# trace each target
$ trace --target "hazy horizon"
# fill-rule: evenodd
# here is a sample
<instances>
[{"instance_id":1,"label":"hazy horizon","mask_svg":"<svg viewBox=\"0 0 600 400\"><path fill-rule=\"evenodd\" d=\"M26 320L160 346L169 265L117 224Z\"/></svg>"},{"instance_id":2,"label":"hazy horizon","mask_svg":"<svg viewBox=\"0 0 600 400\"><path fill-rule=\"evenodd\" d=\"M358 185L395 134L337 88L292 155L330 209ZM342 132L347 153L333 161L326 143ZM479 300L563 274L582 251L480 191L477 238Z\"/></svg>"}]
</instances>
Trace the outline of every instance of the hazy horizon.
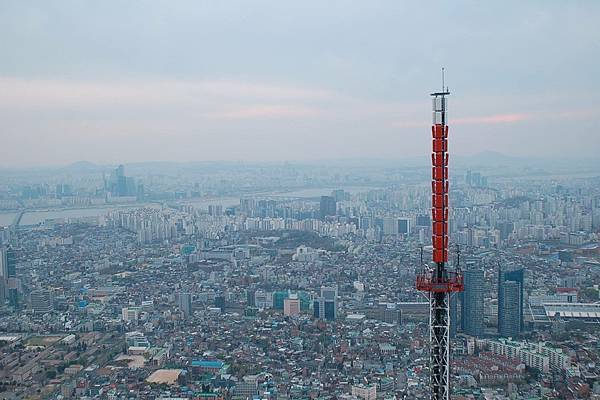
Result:
<instances>
[{"instance_id":1,"label":"hazy horizon","mask_svg":"<svg viewBox=\"0 0 600 400\"><path fill-rule=\"evenodd\" d=\"M327 159L389 159L429 156L430 92L440 87L440 68L444 65L451 94L449 106L450 154L469 155L490 151L518 157L596 157L600 146L600 136L594 131L600 120L600 81L596 73L600 51L600 30L595 17L600 9L599 3L517 2L484 5L468 2L431 4L424 6L388 1L360 4L308 2L293 4L270 1L213 3L195 2L150 2L137 6L119 2L85 3L62 1L49 3L5 2L0 5L1 64L0 68L1 167L58 166L84 160L103 165L152 161L192 162L215 161L265 162L312 162ZM443 30L433 27L442 20Z\"/></svg>"}]
</instances>

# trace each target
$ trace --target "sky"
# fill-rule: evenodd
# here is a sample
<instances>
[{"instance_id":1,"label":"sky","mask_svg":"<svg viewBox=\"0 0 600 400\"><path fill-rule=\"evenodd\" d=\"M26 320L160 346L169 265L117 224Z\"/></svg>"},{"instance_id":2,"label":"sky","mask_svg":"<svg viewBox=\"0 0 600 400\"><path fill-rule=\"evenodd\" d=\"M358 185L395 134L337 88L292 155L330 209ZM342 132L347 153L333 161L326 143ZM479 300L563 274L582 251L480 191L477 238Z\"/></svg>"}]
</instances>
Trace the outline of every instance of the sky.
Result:
<instances>
[{"instance_id":1,"label":"sky","mask_svg":"<svg viewBox=\"0 0 600 400\"><path fill-rule=\"evenodd\" d=\"M426 1L283 1L279 0L167 1L56 1L0 0L0 167L62 165L81 160L99 163L124 163L148 161L304 161L334 159L428 157L430 150L431 92L441 88L440 67L445 67L447 84L452 93L449 101L450 153L465 155L491 151L522 157L596 156L600 149L600 1Z\"/></svg>"}]
</instances>

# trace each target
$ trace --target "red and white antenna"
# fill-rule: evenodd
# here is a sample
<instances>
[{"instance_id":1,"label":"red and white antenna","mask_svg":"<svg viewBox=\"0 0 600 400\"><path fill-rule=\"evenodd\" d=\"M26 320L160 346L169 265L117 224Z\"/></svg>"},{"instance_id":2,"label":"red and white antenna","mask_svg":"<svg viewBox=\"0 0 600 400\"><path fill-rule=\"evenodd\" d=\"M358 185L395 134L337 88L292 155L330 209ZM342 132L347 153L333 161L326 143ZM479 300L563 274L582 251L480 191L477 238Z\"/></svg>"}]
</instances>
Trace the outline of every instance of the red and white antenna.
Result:
<instances>
[{"instance_id":1,"label":"red and white antenna","mask_svg":"<svg viewBox=\"0 0 600 400\"><path fill-rule=\"evenodd\" d=\"M432 260L436 267L422 272L417 275L416 282L417 289L426 293L430 303L430 374L431 400L449 400L449 333L450 329L449 298L452 293L463 291L464 287L462 275L458 269L451 272L446 269L446 264L448 260L448 216L449 212L448 193L449 189L448 156L447 97L450 93L444 83L444 68L442 68L442 91L431 93L433 99L432 150L432 233L433 255Z\"/></svg>"}]
</instances>

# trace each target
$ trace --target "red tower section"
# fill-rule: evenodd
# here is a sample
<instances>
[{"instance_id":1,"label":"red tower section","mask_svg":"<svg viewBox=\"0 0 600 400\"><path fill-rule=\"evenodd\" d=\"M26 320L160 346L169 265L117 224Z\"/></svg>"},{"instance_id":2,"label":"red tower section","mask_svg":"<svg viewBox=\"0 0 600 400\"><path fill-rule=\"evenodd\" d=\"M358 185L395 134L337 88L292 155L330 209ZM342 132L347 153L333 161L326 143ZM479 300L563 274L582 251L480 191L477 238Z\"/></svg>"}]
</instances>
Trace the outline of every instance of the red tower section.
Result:
<instances>
[{"instance_id":1,"label":"red tower section","mask_svg":"<svg viewBox=\"0 0 600 400\"><path fill-rule=\"evenodd\" d=\"M433 262L447 262L448 258L448 227L447 223L448 211L448 162L447 147L448 127L441 124L436 124L432 126L433 145L432 162L432 226ZM445 101L445 97L439 100Z\"/></svg>"},{"instance_id":2,"label":"red tower section","mask_svg":"<svg viewBox=\"0 0 600 400\"><path fill-rule=\"evenodd\" d=\"M446 293L462 291L463 287L462 274L452 271L447 271L445 265L448 261L448 247L449 243L448 232L449 202L448 195L449 191L448 148L448 127L446 119L447 103L447 97L450 93L446 91L433 93L433 124L431 128L432 136L432 183L432 245L433 251L432 260L437 267L429 271L420 273L417 277L417 289L425 292Z\"/></svg>"}]
</instances>

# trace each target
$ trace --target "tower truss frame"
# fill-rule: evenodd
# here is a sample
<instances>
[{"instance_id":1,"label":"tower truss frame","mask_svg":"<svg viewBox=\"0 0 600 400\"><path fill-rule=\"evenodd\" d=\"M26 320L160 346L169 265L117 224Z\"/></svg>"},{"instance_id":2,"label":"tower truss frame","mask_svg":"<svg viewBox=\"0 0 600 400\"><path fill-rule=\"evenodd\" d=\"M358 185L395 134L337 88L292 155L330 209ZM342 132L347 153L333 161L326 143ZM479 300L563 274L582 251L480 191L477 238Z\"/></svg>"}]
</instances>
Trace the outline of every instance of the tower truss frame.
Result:
<instances>
[{"instance_id":1,"label":"tower truss frame","mask_svg":"<svg viewBox=\"0 0 600 400\"><path fill-rule=\"evenodd\" d=\"M450 327L449 301L452 293L463 291L464 287L462 274L457 264L455 271L447 271L446 266L448 259L448 218L449 210L448 193L449 189L448 154L447 97L450 93L444 86L442 69L442 91L431 94L433 102L432 149L432 235L433 253L432 258L435 268L429 268L417 274L416 281L417 289L426 293L429 299L430 312L429 319L430 363L430 399L435 400L448 400L450 392L450 341L449 337Z\"/></svg>"}]
</instances>

